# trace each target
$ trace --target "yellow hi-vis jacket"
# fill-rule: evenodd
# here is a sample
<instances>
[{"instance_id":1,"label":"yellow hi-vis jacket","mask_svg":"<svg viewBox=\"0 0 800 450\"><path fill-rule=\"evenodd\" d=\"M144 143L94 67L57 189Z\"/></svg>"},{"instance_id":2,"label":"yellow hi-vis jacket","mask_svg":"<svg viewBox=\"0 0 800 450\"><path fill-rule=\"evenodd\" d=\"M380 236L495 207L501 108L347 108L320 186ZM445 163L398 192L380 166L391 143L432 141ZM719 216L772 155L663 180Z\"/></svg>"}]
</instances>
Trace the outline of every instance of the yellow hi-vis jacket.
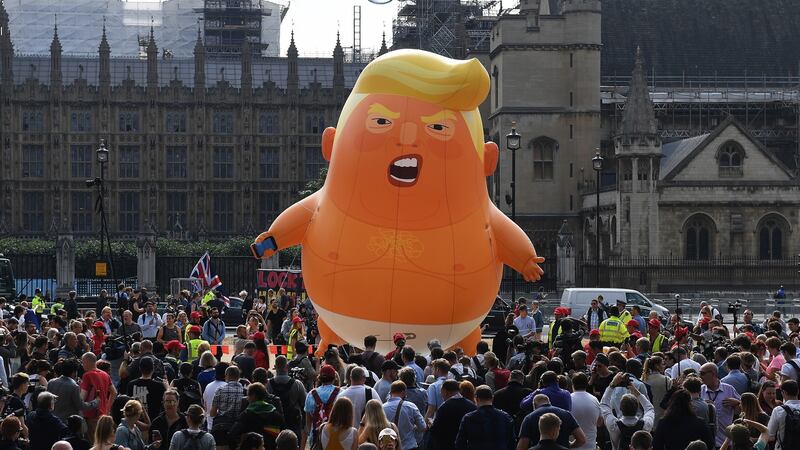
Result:
<instances>
[{"instance_id":1,"label":"yellow hi-vis jacket","mask_svg":"<svg viewBox=\"0 0 800 450\"><path fill-rule=\"evenodd\" d=\"M599 327L600 337L600 341L607 344L616 345L621 345L629 336L626 325L619 317L612 316L602 322Z\"/></svg>"}]
</instances>

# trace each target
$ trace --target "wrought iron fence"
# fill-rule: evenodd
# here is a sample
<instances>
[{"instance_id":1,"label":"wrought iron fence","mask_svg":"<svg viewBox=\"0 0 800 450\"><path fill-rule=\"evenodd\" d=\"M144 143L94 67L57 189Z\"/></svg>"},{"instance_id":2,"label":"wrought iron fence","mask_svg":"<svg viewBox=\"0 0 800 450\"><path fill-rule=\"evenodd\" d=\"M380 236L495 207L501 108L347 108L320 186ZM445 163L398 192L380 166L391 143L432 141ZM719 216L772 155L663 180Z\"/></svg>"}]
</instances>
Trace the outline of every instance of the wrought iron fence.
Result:
<instances>
[{"instance_id":1,"label":"wrought iron fence","mask_svg":"<svg viewBox=\"0 0 800 450\"><path fill-rule=\"evenodd\" d=\"M219 276L223 283L223 291L229 295L236 295L239 291L244 289L251 293L255 292L257 281L257 271L261 262L250 256L222 256L220 257L212 257L211 262L212 273ZM170 293L170 279L175 278L188 278L199 257L167 256L157 256L156 261L156 276L157 292L163 296Z\"/></svg>"},{"instance_id":2,"label":"wrought iron fence","mask_svg":"<svg viewBox=\"0 0 800 450\"><path fill-rule=\"evenodd\" d=\"M599 286L627 288L657 292L739 291L754 292L771 292L782 284L787 290L800 290L799 258L776 260L765 260L754 258L739 258L700 260L689 260L678 258L611 258L601 260L599 267ZM596 263L593 259L581 262L579 284L583 286L595 286L597 281L596 276Z\"/></svg>"},{"instance_id":3,"label":"wrought iron fence","mask_svg":"<svg viewBox=\"0 0 800 450\"><path fill-rule=\"evenodd\" d=\"M24 294L28 296L32 296L38 287L45 293L49 292L51 296L55 294L56 286L56 263L55 258L51 255L17 255L5 253L5 255L11 262L16 285L17 295Z\"/></svg>"}]
</instances>

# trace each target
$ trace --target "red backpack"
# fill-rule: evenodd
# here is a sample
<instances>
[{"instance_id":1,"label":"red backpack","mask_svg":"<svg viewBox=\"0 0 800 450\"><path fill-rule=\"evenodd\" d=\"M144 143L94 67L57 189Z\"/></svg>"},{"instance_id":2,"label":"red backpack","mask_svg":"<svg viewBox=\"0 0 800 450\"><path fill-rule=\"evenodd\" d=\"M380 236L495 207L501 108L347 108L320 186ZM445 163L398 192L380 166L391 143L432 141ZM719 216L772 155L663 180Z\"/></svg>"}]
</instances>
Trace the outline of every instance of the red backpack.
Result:
<instances>
[{"instance_id":1,"label":"red backpack","mask_svg":"<svg viewBox=\"0 0 800 450\"><path fill-rule=\"evenodd\" d=\"M494 375L495 381L495 390L501 389L507 386L510 378L511 371L507 369L503 368L494 368L491 370Z\"/></svg>"},{"instance_id":2,"label":"red backpack","mask_svg":"<svg viewBox=\"0 0 800 450\"><path fill-rule=\"evenodd\" d=\"M323 403L316 389L312 390L311 393L315 403L315 408L312 416L313 420L312 425L315 435L319 436L318 434L323 424L324 424L328 421L333 404L337 397L339 392L339 387L335 387L328 398L327 402Z\"/></svg>"}]
</instances>

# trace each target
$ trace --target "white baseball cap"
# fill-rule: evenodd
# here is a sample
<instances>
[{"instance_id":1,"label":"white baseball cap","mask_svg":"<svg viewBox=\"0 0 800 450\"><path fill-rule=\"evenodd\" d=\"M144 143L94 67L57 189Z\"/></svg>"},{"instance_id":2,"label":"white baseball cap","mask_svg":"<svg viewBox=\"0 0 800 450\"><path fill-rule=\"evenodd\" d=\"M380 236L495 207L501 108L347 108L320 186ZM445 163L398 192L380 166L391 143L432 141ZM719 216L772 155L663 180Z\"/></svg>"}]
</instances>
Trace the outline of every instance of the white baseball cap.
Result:
<instances>
[{"instance_id":1,"label":"white baseball cap","mask_svg":"<svg viewBox=\"0 0 800 450\"><path fill-rule=\"evenodd\" d=\"M379 440L386 436L390 436L393 440L397 440L397 435L395 431L391 428L384 428L379 434Z\"/></svg>"}]
</instances>

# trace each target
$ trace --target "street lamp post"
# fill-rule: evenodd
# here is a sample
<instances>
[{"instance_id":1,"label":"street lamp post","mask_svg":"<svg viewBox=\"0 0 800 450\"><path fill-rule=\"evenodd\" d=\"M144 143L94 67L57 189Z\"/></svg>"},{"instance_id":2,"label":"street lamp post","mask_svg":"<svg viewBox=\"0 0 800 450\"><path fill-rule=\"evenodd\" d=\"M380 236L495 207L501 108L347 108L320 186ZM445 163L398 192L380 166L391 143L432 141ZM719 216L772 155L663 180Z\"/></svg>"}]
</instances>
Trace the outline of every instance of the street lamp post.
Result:
<instances>
[{"instance_id":1,"label":"street lamp post","mask_svg":"<svg viewBox=\"0 0 800 450\"><path fill-rule=\"evenodd\" d=\"M101 255L107 251L107 258L109 273L111 280L115 280L114 274L112 250L107 218L105 207L105 171L106 165L109 161L109 151L105 145L105 140L101 139L100 146L96 151L96 159L100 166L100 177L85 181L88 187L96 186L98 189L98 195L95 205L95 209L100 218L101 223L100 234L100 249Z\"/></svg>"},{"instance_id":2,"label":"street lamp post","mask_svg":"<svg viewBox=\"0 0 800 450\"><path fill-rule=\"evenodd\" d=\"M592 160L592 165L593 169L596 173L596 246L595 263L596 287L599 287L599 276L600 270L599 266L600 262L600 189L600 177L603 166L603 160L598 148L595 156Z\"/></svg>"},{"instance_id":3,"label":"street lamp post","mask_svg":"<svg viewBox=\"0 0 800 450\"><path fill-rule=\"evenodd\" d=\"M512 120L511 132L506 137L507 149L511 151L512 157L511 197L511 217L513 222L516 223L516 190L515 186L516 170L516 151L520 148L521 136L516 130L516 122ZM516 300L516 271L512 269L512 302Z\"/></svg>"}]
</instances>

